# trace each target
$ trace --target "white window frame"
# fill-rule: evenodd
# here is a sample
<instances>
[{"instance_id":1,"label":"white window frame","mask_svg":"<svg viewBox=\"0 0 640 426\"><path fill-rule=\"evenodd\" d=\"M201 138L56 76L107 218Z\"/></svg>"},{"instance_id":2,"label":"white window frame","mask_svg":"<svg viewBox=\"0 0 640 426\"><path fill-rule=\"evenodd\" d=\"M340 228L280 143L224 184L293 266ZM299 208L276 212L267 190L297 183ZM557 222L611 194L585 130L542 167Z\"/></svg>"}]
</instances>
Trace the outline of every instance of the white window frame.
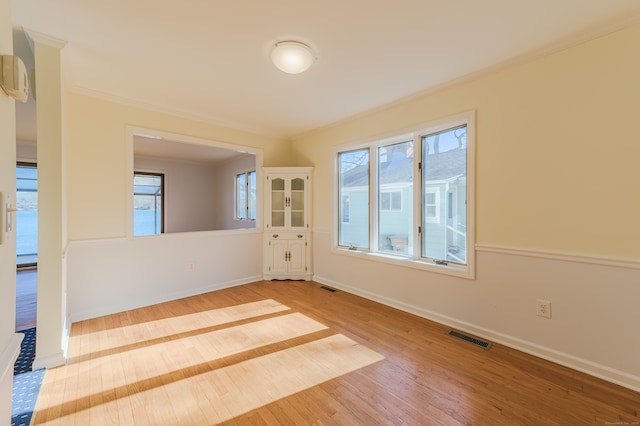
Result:
<instances>
[{"instance_id":1,"label":"white window frame","mask_svg":"<svg viewBox=\"0 0 640 426\"><path fill-rule=\"evenodd\" d=\"M257 178L257 171L252 169L240 172L236 172L234 175L234 220L245 221L256 221L256 218L251 218L249 216L250 195L249 186L249 176L252 172L255 176L256 180L256 192L258 183ZM245 206L244 204L243 209L245 213L245 217L240 217L237 215L238 209L238 191L237 182L238 178L244 174L244 182L246 194ZM257 218L258 212L257 199L253 201L256 203L256 216Z\"/></svg>"},{"instance_id":2,"label":"white window frame","mask_svg":"<svg viewBox=\"0 0 640 426\"><path fill-rule=\"evenodd\" d=\"M382 137L358 144L338 147L334 150L335 165L334 178L335 185L334 208L334 237L333 252L341 255L365 258L395 265L471 279L475 279L475 111L468 111L463 113L419 125L405 130L392 137ZM418 164L422 159L422 137L457 127L466 125L467 191L466 215L467 219L466 256L466 264L447 262L436 263L436 259L421 258L421 237L418 231L421 227L423 201L421 191L428 190L422 187L421 176ZM379 247L377 239L378 213L378 158L376 150L380 147L407 140L412 137L414 141L414 175L413 230L413 255L408 256L376 251L374 247ZM370 207L369 223L370 241L370 249L339 246L339 212L342 200L338 200L339 188L339 172L337 162L340 153L366 148L370 149L369 164L371 181L369 189ZM436 203L440 205L440 194L436 194ZM437 207L437 220L442 220Z\"/></svg>"}]
</instances>

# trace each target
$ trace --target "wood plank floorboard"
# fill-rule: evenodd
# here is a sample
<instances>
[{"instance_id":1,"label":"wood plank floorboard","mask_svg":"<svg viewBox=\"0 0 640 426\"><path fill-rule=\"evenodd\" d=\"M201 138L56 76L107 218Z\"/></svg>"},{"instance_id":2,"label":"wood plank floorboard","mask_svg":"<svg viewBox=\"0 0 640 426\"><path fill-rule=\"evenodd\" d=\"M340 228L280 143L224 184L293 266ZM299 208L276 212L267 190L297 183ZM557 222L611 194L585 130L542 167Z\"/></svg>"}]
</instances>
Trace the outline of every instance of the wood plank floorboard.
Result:
<instances>
[{"instance_id":1,"label":"wood plank floorboard","mask_svg":"<svg viewBox=\"0 0 640 426\"><path fill-rule=\"evenodd\" d=\"M639 393L494 343L489 351L447 336L447 327L342 291L329 293L313 282L289 281L263 281L76 323L72 325L67 365L46 371L33 419L34 425L211 425L273 425L277 424L306 425L573 425L640 424L640 393Z\"/></svg>"},{"instance_id":2,"label":"wood plank floorboard","mask_svg":"<svg viewBox=\"0 0 640 426\"><path fill-rule=\"evenodd\" d=\"M31 328L36 327L37 283L37 269L19 270L16 276L16 326L15 330L20 331Z\"/></svg>"}]
</instances>

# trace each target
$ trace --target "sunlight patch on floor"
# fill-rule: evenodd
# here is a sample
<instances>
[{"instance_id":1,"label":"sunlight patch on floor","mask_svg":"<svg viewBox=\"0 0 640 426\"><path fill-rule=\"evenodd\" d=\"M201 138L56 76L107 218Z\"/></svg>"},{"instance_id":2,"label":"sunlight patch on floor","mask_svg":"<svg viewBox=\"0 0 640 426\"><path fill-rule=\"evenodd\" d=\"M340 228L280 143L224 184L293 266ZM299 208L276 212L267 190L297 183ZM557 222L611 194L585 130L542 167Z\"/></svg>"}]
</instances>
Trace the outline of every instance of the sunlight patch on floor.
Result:
<instances>
[{"instance_id":1,"label":"sunlight patch on floor","mask_svg":"<svg viewBox=\"0 0 640 426\"><path fill-rule=\"evenodd\" d=\"M231 418L383 359L381 355L340 334L334 334L324 325L298 312L283 312L290 309L272 300L265 301L124 327L128 333L115 329L78 335L74 341L75 361L47 372L36 408L37 424L74 422L79 425L100 422L120 424L200 424L204 421L209 424ZM130 337L141 332L147 339L134 344ZM252 321L233 325L234 320L256 318ZM259 315L274 314L278 315L260 319ZM214 331L204 331L215 325Z\"/></svg>"},{"instance_id":2,"label":"sunlight patch on floor","mask_svg":"<svg viewBox=\"0 0 640 426\"><path fill-rule=\"evenodd\" d=\"M193 331L202 328L217 326L234 322L289 310L291 308L271 299L259 301L162 319L117 327L95 332L85 332L70 337L70 341L74 344L77 339L81 341L82 345L74 345L81 350L69 356L83 356L85 352L95 352L107 350L117 347L114 342L118 345L138 344L142 342Z\"/></svg>"},{"instance_id":3,"label":"sunlight patch on floor","mask_svg":"<svg viewBox=\"0 0 640 426\"><path fill-rule=\"evenodd\" d=\"M336 334L325 338L206 373L195 380L171 384L164 391L171 393L181 393L190 391L199 398L207 398L196 404L181 404L186 400L178 401L171 400L178 422L199 418L204 411L212 423L224 421L283 398L384 359L381 355L340 334ZM142 396L147 403L152 403L161 389L155 389ZM187 401L197 401L195 398Z\"/></svg>"}]
</instances>

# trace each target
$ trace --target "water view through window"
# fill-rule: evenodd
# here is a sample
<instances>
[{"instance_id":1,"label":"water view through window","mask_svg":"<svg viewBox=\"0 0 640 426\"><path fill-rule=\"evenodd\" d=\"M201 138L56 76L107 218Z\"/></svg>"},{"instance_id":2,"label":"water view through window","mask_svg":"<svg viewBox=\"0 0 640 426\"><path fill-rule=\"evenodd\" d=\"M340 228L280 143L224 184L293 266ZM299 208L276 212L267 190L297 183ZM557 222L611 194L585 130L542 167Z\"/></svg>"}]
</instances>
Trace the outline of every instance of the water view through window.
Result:
<instances>
[{"instance_id":1,"label":"water view through window","mask_svg":"<svg viewBox=\"0 0 640 426\"><path fill-rule=\"evenodd\" d=\"M134 175L134 236L153 235L164 233L163 218L163 197L164 175L148 173L136 172Z\"/></svg>"},{"instance_id":2,"label":"water view through window","mask_svg":"<svg viewBox=\"0 0 640 426\"><path fill-rule=\"evenodd\" d=\"M37 263L38 241L38 195L37 168L35 164L19 164L16 169L16 207L18 211L16 213L16 242L17 264L23 266Z\"/></svg>"}]
</instances>

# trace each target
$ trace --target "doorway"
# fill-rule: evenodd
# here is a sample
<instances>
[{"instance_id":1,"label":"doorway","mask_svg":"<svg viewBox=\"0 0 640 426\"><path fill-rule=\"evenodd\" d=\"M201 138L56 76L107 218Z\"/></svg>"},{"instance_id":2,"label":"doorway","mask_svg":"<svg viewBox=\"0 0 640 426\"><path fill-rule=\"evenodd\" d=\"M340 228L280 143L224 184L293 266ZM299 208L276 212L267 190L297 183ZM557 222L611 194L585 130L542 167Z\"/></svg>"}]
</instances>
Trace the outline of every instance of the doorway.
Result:
<instances>
[{"instance_id":1,"label":"doorway","mask_svg":"<svg viewBox=\"0 0 640 426\"><path fill-rule=\"evenodd\" d=\"M35 327L36 323L37 266L38 252L38 184L37 163L18 162L16 169L16 226L16 263L17 267L16 288L16 332Z\"/></svg>"}]
</instances>

